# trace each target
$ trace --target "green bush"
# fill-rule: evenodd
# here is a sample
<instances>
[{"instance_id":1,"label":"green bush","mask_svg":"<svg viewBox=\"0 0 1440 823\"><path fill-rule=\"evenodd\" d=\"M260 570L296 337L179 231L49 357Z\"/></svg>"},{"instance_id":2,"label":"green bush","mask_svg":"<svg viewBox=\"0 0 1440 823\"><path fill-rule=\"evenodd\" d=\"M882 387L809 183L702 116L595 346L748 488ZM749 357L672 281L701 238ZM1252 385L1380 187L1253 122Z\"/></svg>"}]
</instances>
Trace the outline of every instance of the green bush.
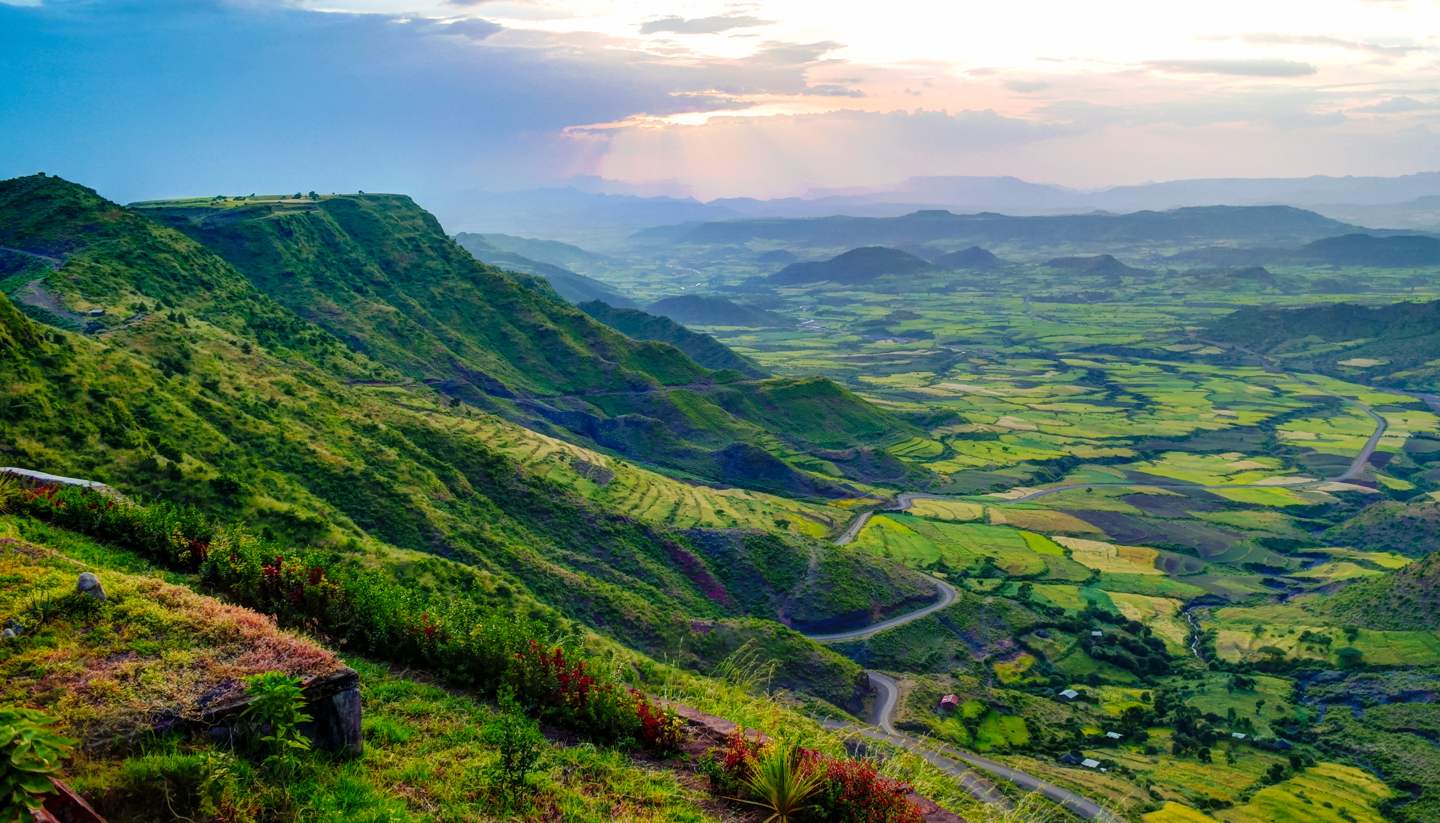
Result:
<instances>
[{"instance_id":1,"label":"green bush","mask_svg":"<svg viewBox=\"0 0 1440 823\"><path fill-rule=\"evenodd\" d=\"M8 474L0 474L0 514L8 513L17 509L26 497L25 489L17 478Z\"/></svg>"},{"instance_id":2,"label":"green bush","mask_svg":"<svg viewBox=\"0 0 1440 823\"><path fill-rule=\"evenodd\" d=\"M524 715L514 700L507 695L501 701L502 713L489 723L483 731L484 741L498 750L499 757L491 769L492 777L508 809L512 810L522 804L528 776L538 764L545 747L545 741L536 722Z\"/></svg>"},{"instance_id":3,"label":"green bush","mask_svg":"<svg viewBox=\"0 0 1440 823\"><path fill-rule=\"evenodd\" d=\"M25 492L20 507L32 516L135 551L167 567L196 572L212 591L346 648L400 664L426 667L453 682L493 695L509 686L528 712L607 743L639 744L666 754L678 747L679 723L672 714L624 687L608 672L595 672L584 659L540 642L541 626L515 614L482 610L469 603L428 596L376 570L349 563L333 553L290 549L260 539L238 526L220 526L189 509L117 499L85 489L46 487Z\"/></svg>"},{"instance_id":4,"label":"green bush","mask_svg":"<svg viewBox=\"0 0 1440 823\"><path fill-rule=\"evenodd\" d=\"M58 774L60 763L76 742L55 734L47 728L52 721L40 712L19 708L0 709L0 823L27 823L31 818L29 810L42 806L44 796L56 791L51 778Z\"/></svg>"},{"instance_id":5,"label":"green bush","mask_svg":"<svg viewBox=\"0 0 1440 823\"><path fill-rule=\"evenodd\" d=\"M299 679L280 672L269 672L248 677L245 689L251 701L242 714L252 741L265 755L264 764L276 772L293 772L297 756L311 750L310 742L300 731L299 726L314 719L305 711L306 702Z\"/></svg>"},{"instance_id":6,"label":"green bush","mask_svg":"<svg viewBox=\"0 0 1440 823\"><path fill-rule=\"evenodd\" d=\"M105 794L106 805L113 810L133 811L137 818L161 806L179 819L227 821L234 823L250 823L256 819L256 805L253 794L255 776L247 765L230 753L223 751L188 752L163 750L148 752L128 759L121 765L118 783ZM163 805L157 807L157 797Z\"/></svg>"}]
</instances>

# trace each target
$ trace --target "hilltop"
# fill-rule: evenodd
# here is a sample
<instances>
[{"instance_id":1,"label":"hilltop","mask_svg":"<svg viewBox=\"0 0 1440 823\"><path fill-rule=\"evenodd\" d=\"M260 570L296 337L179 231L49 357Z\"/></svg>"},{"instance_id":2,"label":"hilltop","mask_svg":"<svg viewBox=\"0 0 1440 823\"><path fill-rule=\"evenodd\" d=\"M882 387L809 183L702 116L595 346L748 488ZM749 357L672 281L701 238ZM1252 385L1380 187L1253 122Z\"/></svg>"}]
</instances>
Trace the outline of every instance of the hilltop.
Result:
<instances>
[{"instance_id":1,"label":"hilltop","mask_svg":"<svg viewBox=\"0 0 1440 823\"><path fill-rule=\"evenodd\" d=\"M1331 596L1328 601L1314 606L1315 610L1344 624L1374 629L1431 631L1440 629L1440 551L1432 553L1390 575L1354 584Z\"/></svg>"},{"instance_id":2,"label":"hilltop","mask_svg":"<svg viewBox=\"0 0 1440 823\"><path fill-rule=\"evenodd\" d=\"M901 250L877 246L869 246L850 250L827 260L792 263L768 278L768 282L777 285L791 285L826 281L842 284L865 283L886 275L908 275L932 269L931 263Z\"/></svg>"},{"instance_id":3,"label":"hilltop","mask_svg":"<svg viewBox=\"0 0 1440 823\"><path fill-rule=\"evenodd\" d=\"M147 203L141 213L178 229L234 266L255 288L368 357L408 379L432 385L451 397L503 415L541 431L558 433L650 463L728 483L804 495L845 495L847 476L817 476L797 466L796 456L822 449L870 446L876 436L889 443L910 435L912 426L848 392L826 393L832 420L868 421L855 431L771 411L773 399L819 383L782 377L754 384L725 381L669 344L629 339L569 304L544 284L480 263L444 233L437 220L407 197L395 195L345 195L298 203ZM740 470L758 460L764 471Z\"/></svg>"},{"instance_id":4,"label":"hilltop","mask_svg":"<svg viewBox=\"0 0 1440 823\"><path fill-rule=\"evenodd\" d=\"M1152 274L1147 270L1133 267L1123 263L1112 255L1104 254L1096 256L1076 256L1055 258L1045 261L1044 265L1050 268L1079 275L1115 278L1126 276L1135 276Z\"/></svg>"},{"instance_id":5,"label":"hilltop","mask_svg":"<svg viewBox=\"0 0 1440 823\"><path fill-rule=\"evenodd\" d=\"M1314 241L1300 249L1297 256L1303 260L1337 266L1371 266L1393 268L1423 266L1440 264L1440 238L1418 235L1376 236L1356 233Z\"/></svg>"},{"instance_id":6,"label":"hilltop","mask_svg":"<svg viewBox=\"0 0 1440 823\"><path fill-rule=\"evenodd\" d=\"M1003 261L987 249L975 245L967 248L938 256L931 261L937 268L948 269L989 270L1005 265Z\"/></svg>"},{"instance_id":7,"label":"hilltop","mask_svg":"<svg viewBox=\"0 0 1440 823\"><path fill-rule=\"evenodd\" d=\"M702 295L680 295L659 299L646 308L650 313L665 316L679 323L701 325L730 326L783 327L792 325L786 317L759 308L739 304L721 297Z\"/></svg>"}]
</instances>

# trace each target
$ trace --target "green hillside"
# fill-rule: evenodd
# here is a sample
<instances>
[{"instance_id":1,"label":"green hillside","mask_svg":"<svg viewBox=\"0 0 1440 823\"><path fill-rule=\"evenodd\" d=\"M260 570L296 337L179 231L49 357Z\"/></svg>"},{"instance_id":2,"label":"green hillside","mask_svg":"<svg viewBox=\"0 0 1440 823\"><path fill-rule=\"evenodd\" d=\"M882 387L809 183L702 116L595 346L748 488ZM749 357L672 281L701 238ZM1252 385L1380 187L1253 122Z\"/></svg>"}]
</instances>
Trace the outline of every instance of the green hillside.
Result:
<instances>
[{"instance_id":1,"label":"green hillside","mask_svg":"<svg viewBox=\"0 0 1440 823\"><path fill-rule=\"evenodd\" d=\"M796 467L793 455L819 449L873 444L874 426L847 434L828 424L817 441L812 426L776 427L773 417L746 415L775 392L811 391L836 406L828 411L836 421L886 419L887 443L908 436L904 424L849 393L823 390L815 381L777 380L756 385L728 383L668 344L633 340L590 318L543 284L480 263L445 234L436 220L407 197L392 195L346 195L309 200L180 201L144 204L141 213L176 227L230 262L264 293L373 360L462 401L499 412L540 430L560 433L649 462L724 482L806 495L844 493L843 476L816 477ZM740 471L731 458L736 452L762 450L774 465L760 475Z\"/></svg>"},{"instance_id":2,"label":"green hillside","mask_svg":"<svg viewBox=\"0 0 1440 823\"><path fill-rule=\"evenodd\" d=\"M633 301L610 286L598 280L582 275L556 264L535 260L491 244L483 234L461 233L455 236L455 241L481 261L512 272L519 272L543 278L559 294L569 302L577 304L589 301L601 301L617 307L629 307L635 305Z\"/></svg>"},{"instance_id":3,"label":"green hillside","mask_svg":"<svg viewBox=\"0 0 1440 823\"><path fill-rule=\"evenodd\" d=\"M581 493L495 451L466 428L475 419L508 425L465 406L456 407L424 384L375 386L355 376L390 373L260 294L234 269L184 236L118 209L69 184L46 182L41 190L71 197L64 251L71 256L47 281L77 302L99 281L126 301L167 289L166 253L192 264L174 277L207 276L216 289L196 289L180 309L140 312L89 337L42 327L0 296L0 384L5 385L0 462L100 480L130 494L173 501L246 521L262 536L326 549L382 569L422 591L459 591L479 603L529 603L534 611L562 614L626 643L697 667L709 665L686 644L690 618L777 618L792 603L812 621L832 620L854 609L840 601L829 612L826 597L795 579L720 575L697 548L696 536L637 521L588 501ZM866 576L868 602L898 604L915 596L914 575L890 571ZM827 557L828 546L796 537L778 537L763 548L801 558ZM802 418L791 421L827 443L833 431ZM258 329L292 329L280 343L268 344ZM93 243L86 227L105 215L112 221ZM21 215L28 203L9 186L8 208ZM37 237L14 232L6 243L36 242ZM222 292L230 307L211 305L207 295ZM294 357L289 339L313 355ZM870 564L865 558L846 554L846 563ZM101 216L84 206L101 203Z\"/></svg>"},{"instance_id":4,"label":"green hillside","mask_svg":"<svg viewBox=\"0 0 1440 823\"><path fill-rule=\"evenodd\" d=\"M1295 368L1307 368L1352 377L1361 377L1368 382L1396 385L1423 391L1435 388L1436 354L1440 349L1440 301L1423 303L1401 302L1376 307L1338 303L1294 309L1255 307L1241 308L1211 325L1205 334L1211 338L1268 354Z\"/></svg>"},{"instance_id":5,"label":"green hillside","mask_svg":"<svg viewBox=\"0 0 1440 823\"><path fill-rule=\"evenodd\" d=\"M1436 551L1390 575L1356 583L1314 606L1314 610L1344 624L1374 629L1397 630L1440 630L1440 551Z\"/></svg>"},{"instance_id":6,"label":"green hillside","mask_svg":"<svg viewBox=\"0 0 1440 823\"><path fill-rule=\"evenodd\" d=\"M636 309L619 307L599 300L579 304L582 310L599 321L634 339L664 342L674 346L701 365L712 370L731 370L751 378L765 376L765 372L757 364L733 351L710 335L695 332L669 318Z\"/></svg>"}]
</instances>

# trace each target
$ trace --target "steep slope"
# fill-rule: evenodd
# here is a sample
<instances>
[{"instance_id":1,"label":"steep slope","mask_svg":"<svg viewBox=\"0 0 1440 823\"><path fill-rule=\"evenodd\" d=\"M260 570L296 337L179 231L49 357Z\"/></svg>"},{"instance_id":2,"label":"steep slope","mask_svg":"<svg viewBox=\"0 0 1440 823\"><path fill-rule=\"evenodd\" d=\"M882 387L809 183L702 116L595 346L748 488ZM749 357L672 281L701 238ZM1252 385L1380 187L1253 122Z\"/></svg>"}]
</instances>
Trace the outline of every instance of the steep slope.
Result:
<instances>
[{"instance_id":1,"label":"steep slope","mask_svg":"<svg viewBox=\"0 0 1440 823\"><path fill-rule=\"evenodd\" d=\"M561 297L574 304L590 301L601 301L617 307L631 307L635 305L633 301L605 283L576 273L556 264L537 261L492 245L481 235L460 232L455 238L456 242L482 262L510 271L533 275L544 279Z\"/></svg>"},{"instance_id":2,"label":"steep slope","mask_svg":"<svg viewBox=\"0 0 1440 823\"><path fill-rule=\"evenodd\" d=\"M187 292L184 311L151 312L89 337L43 328L0 298L0 462L104 481L128 494L163 498L247 522L262 535L329 550L391 573L419 590L463 591L478 602L525 603L566 615L636 648L675 655L690 631L686 619L778 618L775 604L797 596L782 580L745 580L746 591L770 592L761 600L744 600L731 592L686 535L668 528L663 517L643 523L603 506L492 448L472 428L482 421L491 438L512 425L451 403L424 385L369 386L357 376L387 372L256 292L233 268L182 235L126 215L83 189L64 183L74 208L49 211L48 229L66 241L67 262L50 276L60 296L77 299L90 271L101 270L117 293L134 293L134 284L163 291L167 280L194 276L156 263L143 249L155 239L224 286L223 299L254 309L262 329L280 321L346 356L297 358L283 342L267 346L236 310L210 304L210 292ZM781 535L775 547L803 563L830 550L823 544ZM649 489L687 506L683 484L654 475ZM10 198L0 226L24 225L25 202ZM914 592L874 588L876 602L901 602ZM769 508L759 496L748 501L759 519ZM674 658L689 665L706 665L690 651ZM773 517L793 516L794 507L775 505ZM204 319L212 315L233 324L233 330ZM811 597L809 608L837 616ZM832 433L818 426L814 436L827 442ZM99 222L107 227L93 238L88 227Z\"/></svg>"},{"instance_id":3,"label":"steep slope","mask_svg":"<svg viewBox=\"0 0 1440 823\"><path fill-rule=\"evenodd\" d=\"M768 421L744 416L748 404L731 402L731 397L782 389L791 381L776 378L777 386L726 383L669 344L628 339L568 304L546 285L481 264L444 234L436 220L405 196L357 195L298 201L272 199L237 202L185 201L146 204L143 213L176 227L229 261L262 291L371 358L461 400L499 412L544 431L559 433L648 462L734 484L798 494L846 494L839 477L817 478L791 465L794 453L834 447L814 442L804 429L774 429ZM830 393L832 402L861 408L834 408L836 420L886 415L850 393ZM758 475L740 473L732 456L760 449L769 458L770 470ZM855 433L846 446L867 445L868 431ZM891 417L893 439L911 428Z\"/></svg>"},{"instance_id":4,"label":"steep slope","mask_svg":"<svg viewBox=\"0 0 1440 823\"><path fill-rule=\"evenodd\" d=\"M1353 584L1312 608L1344 624L1384 630L1440 630L1440 552L1433 552L1424 558L1381 578L1366 580Z\"/></svg>"},{"instance_id":5,"label":"steep slope","mask_svg":"<svg viewBox=\"0 0 1440 823\"><path fill-rule=\"evenodd\" d=\"M877 246L870 246L850 250L825 261L808 261L791 264L768 278L768 282L777 285L789 285L828 281L841 284L867 283L885 275L907 275L929 270L933 267L924 260L901 250Z\"/></svg>"},{"instance_id":6,"label":"steep slope","mask_svg":"<svg viewBox=\"0 0 1440 823\"><path fill-rule=\"evenodd\" d=\"M1436 550L1440 545L1440 501L1422 498L1408 502L1384 501L1372 504L1342 523L1324 532L1325 540L1334 545L1361 547L1369 551L1388 551L1414 557Z\"/></svg>"},{"instance_id":7,"label":"steep slope","mask_svg":"<svg viewBox=\"0 0 1440 823\"><path fill-rule=\"evenodd\" d=\"M579 308L601 322L634 339L664 342L674 346L706 368L714 370L732 370L750 378L763 377L766 373L759 365L733 351L710 335L695 332L669 318L636 309L616 307L599 300L579 303Z\"/></svg>"},{"instance_id":8,"label":"steep slope","mask_svg":"<svg viewBox=\"0 0 1440 823\"><path fill-rule=\"evenodd\" d=\"M524 237L500 233L474 234L462 233L456 236L457 240L463 237L474 237L499 250L519 255L534 261L557 266L592 277L614 265L615 261L610 258L571 244L552 240Z\"/></svg>"},{"instance_id":9,"label":"steep slope","mask_svg":"<svg viewBox=\"0 0 1440 823\"><path fill-rule=\"evenodd\" d=\"M646 308L650 313L662 315L682 324L728 326L783 327L791 325L790 321L781 315L766 310L739 304L724 298L704 295L678 295L659 299Z\"/></svg>"}]
</instances>

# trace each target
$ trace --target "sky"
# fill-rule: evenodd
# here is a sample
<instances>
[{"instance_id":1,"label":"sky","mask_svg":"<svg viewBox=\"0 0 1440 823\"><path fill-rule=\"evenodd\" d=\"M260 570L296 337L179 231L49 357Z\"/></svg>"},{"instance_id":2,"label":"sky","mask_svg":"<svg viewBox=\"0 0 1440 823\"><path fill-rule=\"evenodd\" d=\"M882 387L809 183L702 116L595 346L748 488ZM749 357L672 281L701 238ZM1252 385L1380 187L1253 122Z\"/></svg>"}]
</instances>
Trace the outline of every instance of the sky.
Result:
<instances>
[{"instance_id":1,"label":"sky","mask_svg":"<svg viewBox=\"0 0 1440 823\"><path fill-rule=\"evenodd\" d=\"M1004 175L1085 188L1180 178L1401 174L1440 169L1440 0L884 0L773 0L764 3L582 0L0 0L0 178L46 170L84 183L119 201L197 194L295 191L401 191L422 195L563 185L576 178L602 178L607 191L711 197L792 196L885 186L915 175Z\"/></svg>"}]
</instances>

